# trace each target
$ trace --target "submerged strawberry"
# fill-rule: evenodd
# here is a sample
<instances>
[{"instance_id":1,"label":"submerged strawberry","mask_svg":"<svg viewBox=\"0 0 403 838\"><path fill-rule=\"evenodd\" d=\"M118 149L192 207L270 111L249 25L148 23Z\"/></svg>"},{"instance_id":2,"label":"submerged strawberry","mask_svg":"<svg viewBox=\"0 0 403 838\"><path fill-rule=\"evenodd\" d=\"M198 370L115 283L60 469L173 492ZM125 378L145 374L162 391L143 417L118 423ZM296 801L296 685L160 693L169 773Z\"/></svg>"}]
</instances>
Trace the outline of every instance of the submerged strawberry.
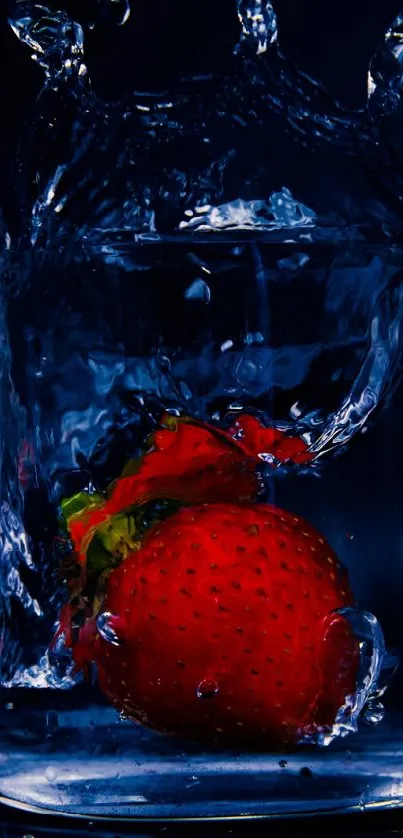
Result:
<instances>
[{"instance_id":1,"label":"submerged strawberry","mask_svg":"<svg viewBox=\"0 0 403 838\"><path fill-rule=\"evenodd\" d=\"M71 589L72 595L83 591L87 578L89 548L95 537L100 536L103 548L108 537L107 552L119 560L128 555L141 540L138 530L138 512L151 502L161 500L187 505L230 501L245 502L255 500L262 488L258 469L262 464L260 457L272 452L278 462L308 462L312 457L305 443L300 439L288 436L274 428L264 427L255 417L244 415L239 417L228 432L185 417L178 418L165 414L162 419L161 427L152 435L148 452L137 460L129 462L120 478L113 483L106 498L85 493L63 502L62 506L75 551L79 572L75 576L75 583ZM111 569L113 562L109 561L104 569Z\"/></svg>"},{"instance_id":2,"label":"submerged strawberry","mask_svg":"<svg viewBox=\"0 0 403 838\"><path fill-rule=\"evenodd\" d=\"M304 729L330 727L347 695L354 691L358 651L344 618L331 615L334 610L352 603L347 580L327 542L303 520L270 506L238 506L232 503L183 509L154 529L147 536L139 552L128 557L109 577L103 612L98 622L101 629L94 638L92 657L97 664L100 686L112 701L129 716L159 730L204 741L223 740L235 744L245 741L251 745L297 741Z\"/></svg>"},{"instance_id":3,"label":"submerged strawberry","mask_svg":"<svg viewBox=\"0 0 403 838\"><path fill-rule=\"evenodd\" d=\"M342 703L354 692L358 663L358 646L344 617L334 611L352 604L347 575L324 538L303 519L266 504L251 503L259 495L258 460L306 462L311 458L305 444L272 428L265 428L253 417L241 416L227 433L196 422L173 420L153 437L151 451L117 480L106 498L73 499L66 507L70 533L75 545L78 569L71 587L72 600L61 615L61 626L79 667L96 662L100 686L112 702L128 716L159 731L208 742L217 741L258 747L298 741L305 730L311 733L330 728Z\"/></svg>"}]
</instances>

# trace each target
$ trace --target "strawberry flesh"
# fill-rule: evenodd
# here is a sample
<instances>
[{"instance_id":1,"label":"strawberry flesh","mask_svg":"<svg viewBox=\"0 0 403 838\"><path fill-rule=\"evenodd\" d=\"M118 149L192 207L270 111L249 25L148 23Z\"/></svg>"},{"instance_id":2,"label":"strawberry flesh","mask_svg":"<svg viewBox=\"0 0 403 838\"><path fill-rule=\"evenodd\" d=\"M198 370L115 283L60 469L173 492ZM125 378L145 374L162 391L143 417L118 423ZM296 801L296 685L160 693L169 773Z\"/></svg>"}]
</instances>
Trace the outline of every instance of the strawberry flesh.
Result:
<instances>
[{"instance_id":1,"label":"strawberry flesh","mask_svg":"<svg viewBox=\"0 0 403 838\"><path fill-rule=\"evenodd\" d=\"M302 518L268 505L219 503L184 507L148 532L139 551L128 556L109 576L103 611L113 615L119 643L110 643L96 630L95 619L86 623L85 636L74 646L74 655L81 665L90 658L97 664L100 687L117 708L136 721L163 732L210 744L215 742L259 748L298 742L303 731L329 730L347 696L354 693L358 664L358 646L345 619L334 611L353 604L346 573L326 540Z\"/></svg>"}]
</instances>

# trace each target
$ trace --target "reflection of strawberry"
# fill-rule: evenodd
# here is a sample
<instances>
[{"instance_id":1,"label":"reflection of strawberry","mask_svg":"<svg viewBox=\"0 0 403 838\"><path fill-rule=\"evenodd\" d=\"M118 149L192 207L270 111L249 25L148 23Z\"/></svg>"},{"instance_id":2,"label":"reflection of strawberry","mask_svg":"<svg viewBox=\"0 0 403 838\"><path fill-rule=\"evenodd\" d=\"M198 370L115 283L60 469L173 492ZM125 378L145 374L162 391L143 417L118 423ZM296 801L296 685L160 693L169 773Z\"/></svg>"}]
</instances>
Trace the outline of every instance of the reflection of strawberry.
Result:
<instances>
[{"instance_id":1,"label":"reflection of strawberry","mask_svg":"<svg viewBox=\"0 0 403 838\"><path fill-rule=\"evenodd\" d=\"M160 730L210 742L214 740L255 745L296 742L303 730L313 731L330 726L347 695L354 691L358 649L344 618L331 612L352 603L346 575L326 541L304 520L271 506L225 503L184 508L150 530L138 552L131 554L109 577L103 611L109 613L109 627L116 635L114 644L95 632L89 642L89 625L83 645L76 644L75 658L91 657L97 664L100 685L113 703L128 715Z\"/></svg>"}]
</instances>

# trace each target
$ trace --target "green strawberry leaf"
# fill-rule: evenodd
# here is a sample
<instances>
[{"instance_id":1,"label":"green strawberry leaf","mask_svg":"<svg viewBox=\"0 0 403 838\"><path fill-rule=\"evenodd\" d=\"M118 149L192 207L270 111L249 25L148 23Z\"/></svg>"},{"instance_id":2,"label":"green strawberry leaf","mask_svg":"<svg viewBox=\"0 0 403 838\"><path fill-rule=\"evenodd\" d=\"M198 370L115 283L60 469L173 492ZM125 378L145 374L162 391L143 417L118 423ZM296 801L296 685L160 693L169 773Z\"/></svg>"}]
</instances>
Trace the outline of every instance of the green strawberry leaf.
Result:
<instances>
[{"instance_id":1,"label":"green strawberry leaf","mask_svg":"<svg viewBox=\"0 0 403 838\"><path fill-rule=\"evenodd\" d=\"M105 552L109 554L114 560L121 561L138 548L140 539L140 535L136 521L133 515L125 512L115 516L103 524L99 526L90 546L93 544L94 540L100 543Z\"/></svg>"},{"instance_id":2,"label":"green strawberry leaf","mask_svg":"<svg viewBox=\"0 0 403 838\"><path fill-rule=\"evenodd\" d=\"M69 521L72 516L78 514L84 510L99 503L104 499L100 494L89 494L86 492L80 492L72 497L62 500L60 505L61 509L62 518L67 527Z\"/></svg>"}]
</instances>

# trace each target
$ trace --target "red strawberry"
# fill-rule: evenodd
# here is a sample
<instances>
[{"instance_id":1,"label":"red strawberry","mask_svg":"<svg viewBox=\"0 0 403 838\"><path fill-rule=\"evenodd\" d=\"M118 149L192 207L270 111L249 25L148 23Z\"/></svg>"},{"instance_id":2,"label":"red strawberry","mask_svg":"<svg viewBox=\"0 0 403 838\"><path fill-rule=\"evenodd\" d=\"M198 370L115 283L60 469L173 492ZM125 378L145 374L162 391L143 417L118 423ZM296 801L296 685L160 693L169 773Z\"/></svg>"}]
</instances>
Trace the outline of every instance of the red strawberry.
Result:
<instances>
[{"instance_id":1,"label":"red strawberry","mask_svg":"<svg viewBox=\"0 0 403 838\"><path fill-rule=\"evenodd\" d=\"M326 540L303 519L271 506L222 503L184 508L150 530L138 552L132 554L109 576L102 615L90 641L87 623L83 647L78 641L73 652L80 662L89 657L96 661L101 688L115 705L127 715L158 730L208 743L219 741L235 746L267 747L276 743L296 743L304 730L314 731L330 728L346 696L354 692L358 663L358 646L345 619L333 611L352 604L347 575ZM106 641L105 624L113 642Z\"/></svg>"},{"instance_id":2,"label":"red strawberry","mask_svg":"<svg viewBox=\"0 0 403 838\"><path fill-rule=\"evenodd\" d=\"M344 618L332 612L352 603L347 578L326 541L303 520L268 505L251 506L261 490L258 461L306 463L312 458L305 443L272 427L264 427L254 416L240 415L229 430L221 430L191 419L163 416L160 430L152 435L149 452L128 466L104 497L83 494L64 502L63 510L75 551L62 568L70 587L71 599L60 614L60 627L79 667L85 667L92 659L98 666L100 686L113 702L128 715L159 730L208 742L217 740L265 747L268 743L295 742L303 732L329 728L347 695L354 691L359 649Z\"/></svg>"},{"instance_id":3,"label":"red strawberry","mask_svg":"<svg viewBox=\"0 0 403 838\"><path fill-rule=\"evenodd\" d=\"M75 594L84 588L86 578L87 550L96 531L115 516L158 499L172 499L190 506L205 502L214 503L231 501L242 502L253 500L262 488L257 471L260 454L272 454L279 461L307 462L313 458L302 439L287 436L277 429L263 427L255 417L244 415L239 416L231 429L226 431L186 417L176 418L166 414L162 419L161 429L152 434L149 452L138 460L130 462L119 479L112 484L107 499L85 495L78 514L70 513L69 528L82 573L76 576ZM72 498L73 506L77 498Z\"/></svg>"}]
</instances>

